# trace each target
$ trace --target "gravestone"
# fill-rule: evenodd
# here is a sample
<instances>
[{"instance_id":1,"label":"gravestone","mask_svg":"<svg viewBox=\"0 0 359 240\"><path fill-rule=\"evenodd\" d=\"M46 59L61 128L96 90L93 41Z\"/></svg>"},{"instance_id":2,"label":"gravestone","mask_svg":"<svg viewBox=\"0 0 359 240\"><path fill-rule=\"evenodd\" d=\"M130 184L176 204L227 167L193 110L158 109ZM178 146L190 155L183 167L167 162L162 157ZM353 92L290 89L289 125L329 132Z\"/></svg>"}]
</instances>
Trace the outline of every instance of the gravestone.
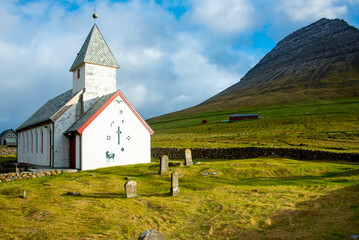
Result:
<instances>
[{"instance_id":1,"label":"gravestone","mask_svg":"<svg viewBox=\"0 0 359 240\"><path fill-rule=\"evenodd\" d=\"M131 180L129 181L127 181L124 186L125 188L125 194L126 198L131 198L138 197L137 190L137 183L135 181Z\"/></svg>"},{"instance_id":2,"label":"gravestone","mask_svg":"<svg viewBox=\"0 0 359 240\"><path fill-rule=\"evenodd\" d=\"M192 156L191 151L190 149L186 149L185 152L185 165L188 166L193 164L192 160Z\"/></svg>"},{"instance_id":3,"label":"gravestone","mask_svg":"<svg viewBox=\"0 0 359 240\"><path fill-rule=\"evenodd\" d=\"M155 230L151 229L150 230L146 230L146 231L142 233L138 239L139 240L165 240L165 237L159 232Z\"/></svg>"},{"instance_id":4,"label":"gravestone","mask_svg":"<svg viewBox=\"0 0 359 240\"><path fill-rule=\"evenodd\" d=\"M161 159L160 160L160 168L159 173L160 175L163 171L164 172L168 171L169 161L169 159L167 155L163 155Z\"/></svg>"},{"instance_id":5,"label":"gravestone","mask_svg":"<svg viewBox=\"0 0 359 240\"><path fill-rule=\"evenodd\" d=\"M24 190L22 190L22 195L19 196L22 198L26 198L26 191Z\"/></svg>"},{"instance_id":6,"label":"gravestone","mask_svg":"<svg viewBox=\"0 0 359 240\"><path fill-rule=\"evenodd\" d=\"M177 172L173 172L171 175L171 187L170 192L171 190L171 195L174 196L178 194L180 190L179 189L178 174Z\"/></svg>"}]
</instances>

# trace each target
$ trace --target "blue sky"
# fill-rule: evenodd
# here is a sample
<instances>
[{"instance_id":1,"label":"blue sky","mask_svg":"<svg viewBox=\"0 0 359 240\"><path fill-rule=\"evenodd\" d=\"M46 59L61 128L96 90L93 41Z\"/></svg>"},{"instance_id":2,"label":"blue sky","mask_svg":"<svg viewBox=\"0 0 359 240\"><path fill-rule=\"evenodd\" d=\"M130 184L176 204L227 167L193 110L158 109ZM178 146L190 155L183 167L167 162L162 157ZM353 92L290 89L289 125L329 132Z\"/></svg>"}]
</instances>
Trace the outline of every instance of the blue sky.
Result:
<instances>
[{"instance_id":1,"label":"blue sky","mask_svg":"<svg viewBox=\"0 0 359 240\"><path fill-rule=\"evenodd\" d=\"M285 36L298 29L318 20L323 17L343 19L353 26L359 28L359 0L220 0L175 0L171 1L159 0L96 1L78 0L57 1L33 0L0 0L0 17L2 24L0 31L0 87L0 131L10 128L15 129L48 100L72 88L72 76L69 69L82 45L94 22L91 16L95 4L98 15L97 24L120 66L117 72L117 86L127 97L145 119L193 106L198 104L235 83Z\"/></svg>"}]
</instances>

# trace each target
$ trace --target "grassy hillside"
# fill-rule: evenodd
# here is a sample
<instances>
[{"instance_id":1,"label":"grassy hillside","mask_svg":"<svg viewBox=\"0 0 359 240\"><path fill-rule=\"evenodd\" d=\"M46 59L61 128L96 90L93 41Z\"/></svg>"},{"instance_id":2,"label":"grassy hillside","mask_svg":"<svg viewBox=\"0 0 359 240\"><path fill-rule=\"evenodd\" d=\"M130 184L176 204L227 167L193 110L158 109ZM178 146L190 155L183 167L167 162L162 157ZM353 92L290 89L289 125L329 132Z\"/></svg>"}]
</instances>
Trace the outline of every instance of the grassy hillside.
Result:
<instances>
[{"instance_id":1,"label":"grassy hillside","mask_svg":"<svg viewBox=\"0 0 359 240\"><path fill-rule=\"evenodd\" d=\"M274 159L260 158L250 160L222 161L199 160L203 164L177 168L179 174L180 194L175 197L169 196L170 184L170 172L160 175L156 174L159 163L154 163L108 168L20 181L0 183L0 226L2 239L137 239L144 230L151 228L158 230L170 239L348 239L350 235L358 234L359 224L359 164L294 161L286 159ZM131 176L138 184L139 199L124 199L124 186L126 176ZM72 196L65 194L69 191L81 192L82 196ZM27 192L28 197L24 199L18 197L24 188Z\"/></svg>"},{"instance_id":2,"label":"grassy hillside","mask_svg":"<svg viewBox=\"0 0 359 240\"><path fill-rule=\"evenodd\" d=\"M262 107L241 108L225 111L205 112L198 114L171 115L159 117L148 120L149 125L154 129L155 133L152 137L152 147L240 147L249 146L282 147L297 147L307 149L314 149L347 152L359 152L359 98L348 98L350 99L328 100L320 100L294 104L286 104ZM238 113L258 113L264 119L242 121L231 123L222 123L221 121L227 119L230 114L236 114ZM207 120L208 124L201 124L203 120Z\"/></svg>"}]
</instances>

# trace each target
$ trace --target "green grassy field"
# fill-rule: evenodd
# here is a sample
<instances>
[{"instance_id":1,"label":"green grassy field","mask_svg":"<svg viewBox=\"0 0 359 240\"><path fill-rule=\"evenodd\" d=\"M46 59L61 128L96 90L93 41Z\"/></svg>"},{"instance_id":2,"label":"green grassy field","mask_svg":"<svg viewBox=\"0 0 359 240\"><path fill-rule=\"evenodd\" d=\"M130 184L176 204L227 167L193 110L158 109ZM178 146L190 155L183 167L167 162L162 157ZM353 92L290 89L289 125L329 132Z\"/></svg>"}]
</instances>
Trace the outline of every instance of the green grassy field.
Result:
<instances>
[{"instance_id":1,"label":"green grassy field","mask_svg":"<svg viewBox=\"0 0 359 240\"><path fill-rule=\"evenodd\" d=\"M359 234L359 164L311 162L282 159L259 158L248 160L200 160L201 164L188 167L180 167L175 170L179 173L180 194L174 197L170 196L170 174L173 169L161 175L157 174L159 163L115 167L71 174L67 173L59 175L27 180L0 183L0 220L1 239L137 239L142 232L150 228L158 230L168 239L348 239L350 235ZM124 185L126 176L132 177L138 184L139 198L124 199ZM69 191L80 192L82 196L72 196L65 194ZM27 198L23 199L19 197L22 190L26 190Z\"/></svg>"},{"instance_id":2,"label":"green grassy field","mask_svg":"<svg viewBox=\"0 0 359 240\"><path fill-rule=\"evenodd\" d=\"M228 111L206 112L201 114L156 118L148 120L149 125L154 129L155 133L152 137L152 147L181 147L185 148L208 147L212 148L219 147L223 148L232 147L246 147L250 146L265 147L282 147L312 149L345 152L359 152L359 98L349 98L351 99L325 100L302 103L263 107L239 109ZM237 113L258 113L264 119L242 121L231 123L222 123L221 121L227 119L230 114L235 114ZM203 120L207 120L208 124L201 124Z\"/></svg>"}]
</instances>

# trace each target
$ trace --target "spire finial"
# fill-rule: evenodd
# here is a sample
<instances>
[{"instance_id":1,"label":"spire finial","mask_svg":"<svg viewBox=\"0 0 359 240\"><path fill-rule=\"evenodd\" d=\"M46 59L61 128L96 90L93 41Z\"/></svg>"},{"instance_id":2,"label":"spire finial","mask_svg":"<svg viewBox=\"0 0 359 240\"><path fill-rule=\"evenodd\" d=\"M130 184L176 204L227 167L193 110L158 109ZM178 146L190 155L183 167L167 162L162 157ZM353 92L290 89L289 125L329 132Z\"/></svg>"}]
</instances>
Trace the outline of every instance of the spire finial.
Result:
<instances>
[{"instance_id":1,"label":"spire finial","mask_svg":"<svg viewBox=\"0 0 359 240\"><path fill-rule=\"evenodd\" d=\"M96 23L96 20L98 16L96 13L96 4L94 7L94 12L92 16L94 19L94 23Z\"/></svg>"}]
</instances>

